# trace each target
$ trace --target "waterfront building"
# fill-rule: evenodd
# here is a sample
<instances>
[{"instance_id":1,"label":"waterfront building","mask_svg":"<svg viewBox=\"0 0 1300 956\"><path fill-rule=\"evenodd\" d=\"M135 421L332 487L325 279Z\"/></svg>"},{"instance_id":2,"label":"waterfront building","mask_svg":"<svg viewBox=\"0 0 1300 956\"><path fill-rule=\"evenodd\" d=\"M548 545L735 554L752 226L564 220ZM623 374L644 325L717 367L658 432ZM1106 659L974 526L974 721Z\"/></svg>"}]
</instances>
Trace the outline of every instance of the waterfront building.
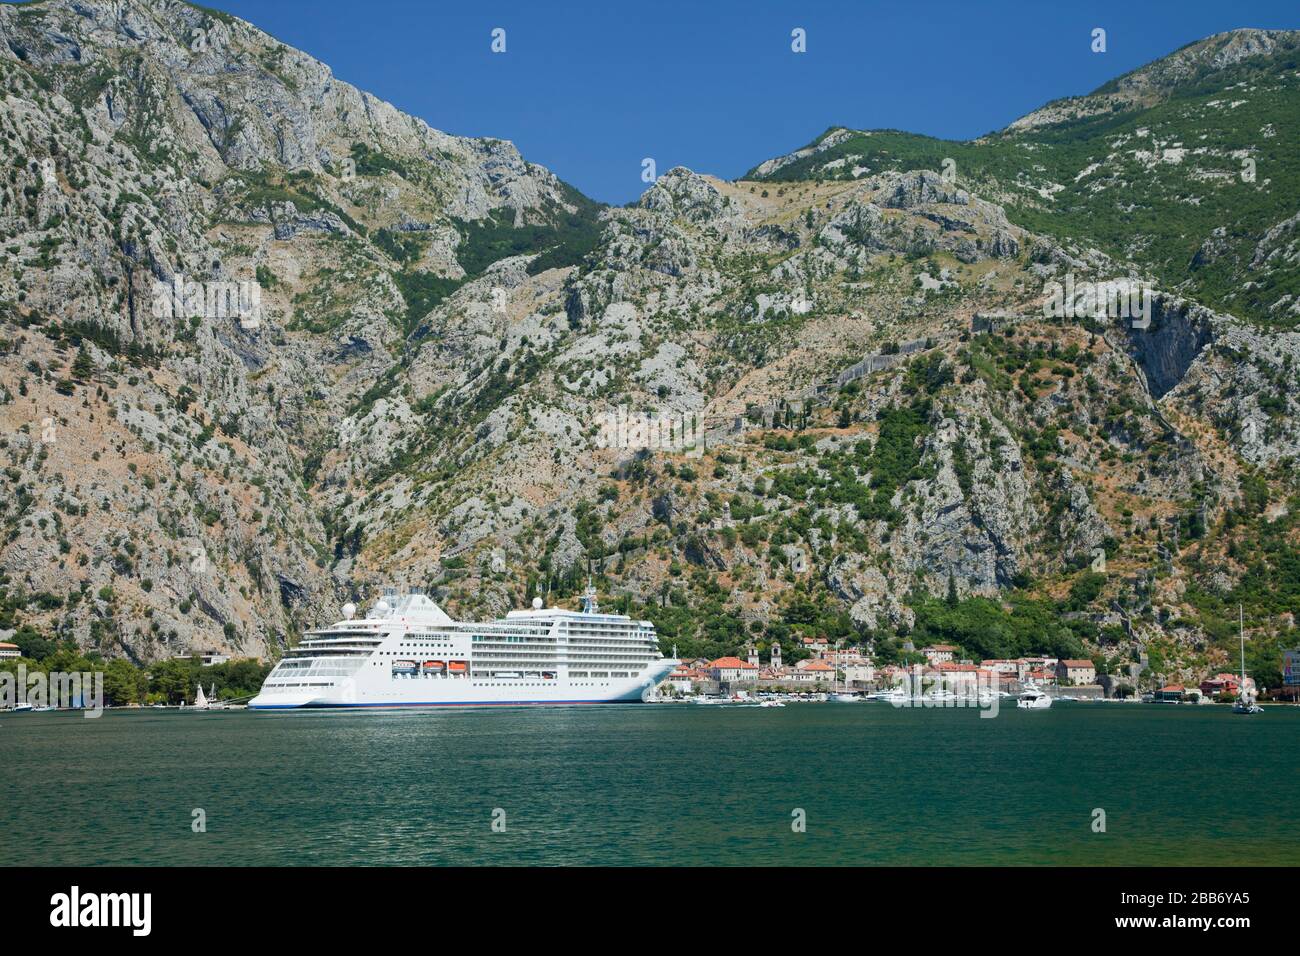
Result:
<instances>
[{"instance_id":1,"label":"waterfront building","mask_svg":"<svg viewBox=\"0 0 1300 956\"><path fill-rule=\"evenodd\" d=\"M1076 686L1094 684L1096 677L1096 670L1092 661L1083 659L1063 659L1056 664L1056 675L1058 684Z\"/></svg>"},{"instance_id":2,"label":"waterfront building","mask_svg":"<svg viewBox=\"0 0 1300 956\"><path fill-rule=\"evenodd\" d=\"M230 656L216 651L210 650L199 652L194 651L173 655L173 659L184 660L188 660L198 656L203 666L210 666L227 663L231 660Z\"/></svg>"},{"instance_id":3,"label":"waterfront building","mask_svg":"<svg viewBox=\"0 0 1300 956\"><path fill-rule=\"evenodd\" d=\"M759 668L755 665L730 655L708 663L704 671L707 677L720 683L726 683L752 681L757 679Z\"/></svg>"},{"instance_id":4,"label":"waterfront building","mask_svg":"<svg viewBox=\"0 0 1300 956\"><path fill-rule=\"evenodd\" d=\"M1230 673L1220 673L1201 682L1200 689L1204 696L1215 697L1225 694L1236 695L1240 686L1238 676Z\"/></svg>"},{"instance_id":5,"label":"waterfront building","mask_svg":"<svg viewBox=\"0 0 1300 956\"><path fill-rule=\"evenodd\" d=\"M876 672L873 662L868 659L860 657L850 657L839 660L839 670L844 681L850 685L866 685L872 683L876 677Z\"/></svg>"},{"instance_id":6,"label":"waterfront building","mask_svg":"<svg viewBox=\"0 0 1300 956\"><path fill-rule=\"evenodd\" d=\"M940 644L924 647L921 652L926 658L931 665L952 662L958 649L956 646L947 644Z\"/></svg>"},{"instance_id":7,"label":"waterfront building","mask_svg":"<svg viewBox=\"0 0 1300 956\"><path fill-rule=\"evenodd\" d=\"M806 683L831 683L835 680L836 668L820 658L799 661L795 668L796 679Z\"/></svg>"},{"instance_id":8,"label":"waterfront building","mask_svg":"<svg viewBox=\"0 0 1300 956\"><path fill-rule=\"evenodd\" d=\"M705 680L704 675L682 663L670 673L664 682L672 691L680 693L694 693L696 683Z\"/></svg>"}]
</instances>

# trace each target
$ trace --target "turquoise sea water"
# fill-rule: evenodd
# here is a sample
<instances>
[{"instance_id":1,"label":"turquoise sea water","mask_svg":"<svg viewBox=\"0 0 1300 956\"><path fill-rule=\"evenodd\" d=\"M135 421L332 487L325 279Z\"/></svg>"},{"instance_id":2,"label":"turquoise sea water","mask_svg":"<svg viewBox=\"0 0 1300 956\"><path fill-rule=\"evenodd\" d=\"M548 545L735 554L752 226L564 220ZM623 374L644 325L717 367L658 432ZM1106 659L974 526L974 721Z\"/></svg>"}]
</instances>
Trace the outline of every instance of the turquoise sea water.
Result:
<instances>
[{"instance_id":1,"label":"turquoise sea water","mask_svg":"<svg viewBox=\"0 0 1300 956\"><path fill-rule=\"evenodd\" d=\"M452 710L400 713L110 712L92 721L75 714L0 714L0 865L191 864L233 865L440 864L1292 864L1300 847L1296 816L1300 801L1300 709L1272 708L1258 717L1236 717L1223 707L1075 704L981 720L975 710L905 710L881 703L793 704L780 710L682 705ZM1094 807L1106 811L1106 833L1093 833ZM195 809L205 810L207 833L192 832ZM796 807L806 814L806 833L791 830ZM504 811L504 833L492 830L496 810Z\"/></svg>"}]
</instances>

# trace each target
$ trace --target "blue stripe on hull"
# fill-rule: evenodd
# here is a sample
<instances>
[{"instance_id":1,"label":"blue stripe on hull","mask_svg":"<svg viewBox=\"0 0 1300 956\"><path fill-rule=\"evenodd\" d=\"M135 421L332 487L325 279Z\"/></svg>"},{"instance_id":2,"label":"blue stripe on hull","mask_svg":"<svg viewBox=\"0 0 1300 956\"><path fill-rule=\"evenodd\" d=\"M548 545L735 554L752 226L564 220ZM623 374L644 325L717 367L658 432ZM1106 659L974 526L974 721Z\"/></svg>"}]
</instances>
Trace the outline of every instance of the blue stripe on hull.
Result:
<instances>
[{"instance_id":1,"label":"blue stripe on hull","mask_svg":"<svg viewBox=\"0 0 1300 956\"><path fill-rule=\"evenodd\" d=\"M248 706L249 710L292 710L315 709L380 709L412 707L430 708L435 707L505 706L591 705L596 704L642 703L641 698L617 699L542 701L533 700L513 701L490 701L386 703L325 703Z\"/></svg>"}]
</instances>

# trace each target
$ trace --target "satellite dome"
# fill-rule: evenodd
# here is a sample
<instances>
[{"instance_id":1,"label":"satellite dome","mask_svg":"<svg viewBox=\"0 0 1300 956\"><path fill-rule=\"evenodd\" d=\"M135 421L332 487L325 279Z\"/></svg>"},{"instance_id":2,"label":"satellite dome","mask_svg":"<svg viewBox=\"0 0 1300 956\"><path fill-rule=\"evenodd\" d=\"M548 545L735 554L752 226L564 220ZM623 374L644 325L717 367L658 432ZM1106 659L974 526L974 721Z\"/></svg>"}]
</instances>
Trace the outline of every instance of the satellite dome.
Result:
<instances>
[{"instance_id":1,"label":"satellite dome","mask_svg":"<svg viewBox=\"0 0 1300 956\"><path fill-rule=\"evenodd\" d=\"M355 603L348 602L341 608L344 619L351 620L354 616L357 609Z\"/></svg>"},{"instance_id":2,"label":"satellite dome","mask_svg":"<svg viewBox=\"0 0 1300 956\"><path fill-rule=\"evenodd\" d=\"M536 610L540 610L543 606L543 601L541 597L535 597L532 602L532 607Z\"/></svg>"},{"instance_id":3,"label":"satellite dome","mask_svg":"<svg viewBox=\"0 0 1300 956\"><path fill-rule=\"evenodd\" d=\"M373 611L375 616L380 617L387 615L390 612L391 608L387 601L380 599L374 607Z\"/></svg>"}]
</instances>

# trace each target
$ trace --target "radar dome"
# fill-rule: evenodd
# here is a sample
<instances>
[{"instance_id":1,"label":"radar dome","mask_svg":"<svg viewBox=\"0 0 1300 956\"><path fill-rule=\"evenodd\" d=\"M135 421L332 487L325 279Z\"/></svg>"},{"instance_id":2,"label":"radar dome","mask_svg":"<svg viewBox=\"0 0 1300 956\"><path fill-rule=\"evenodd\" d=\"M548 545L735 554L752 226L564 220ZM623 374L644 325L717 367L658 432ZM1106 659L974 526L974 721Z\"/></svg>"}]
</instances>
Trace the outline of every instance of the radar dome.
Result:
<instances>
[{"instance_id":1,"label":"radar dome","mask_svg":"<svg viewBox=\"0 0 1300 956\"><path fill-rule=\"evenodd\" d=\"M349 602L343 605L342 612L344 619L351 620L354 616L357 609L354 603Z\"/></svg>"},{"instance_id":2,"label":"radar dome","mask_svg":"<svg viewBox=\"0 0 1300 956\"><path fill-rule=\"evenodd\" d=\"M535 597L532 602L532 607L536 610L540 610L543 606L543 601L541 597Z\"/></svg>"},{"instance_id":3,"label":"radar dome","mask_svg":"<svg viewBox=\"0 0 1300 956\"><path fill-rule=\"evenodd\" d=\"M374 616L381 617L387 615L391 609L391 608L387 601L381 599L374 607Z\"/></svg>"}]
</instances>

